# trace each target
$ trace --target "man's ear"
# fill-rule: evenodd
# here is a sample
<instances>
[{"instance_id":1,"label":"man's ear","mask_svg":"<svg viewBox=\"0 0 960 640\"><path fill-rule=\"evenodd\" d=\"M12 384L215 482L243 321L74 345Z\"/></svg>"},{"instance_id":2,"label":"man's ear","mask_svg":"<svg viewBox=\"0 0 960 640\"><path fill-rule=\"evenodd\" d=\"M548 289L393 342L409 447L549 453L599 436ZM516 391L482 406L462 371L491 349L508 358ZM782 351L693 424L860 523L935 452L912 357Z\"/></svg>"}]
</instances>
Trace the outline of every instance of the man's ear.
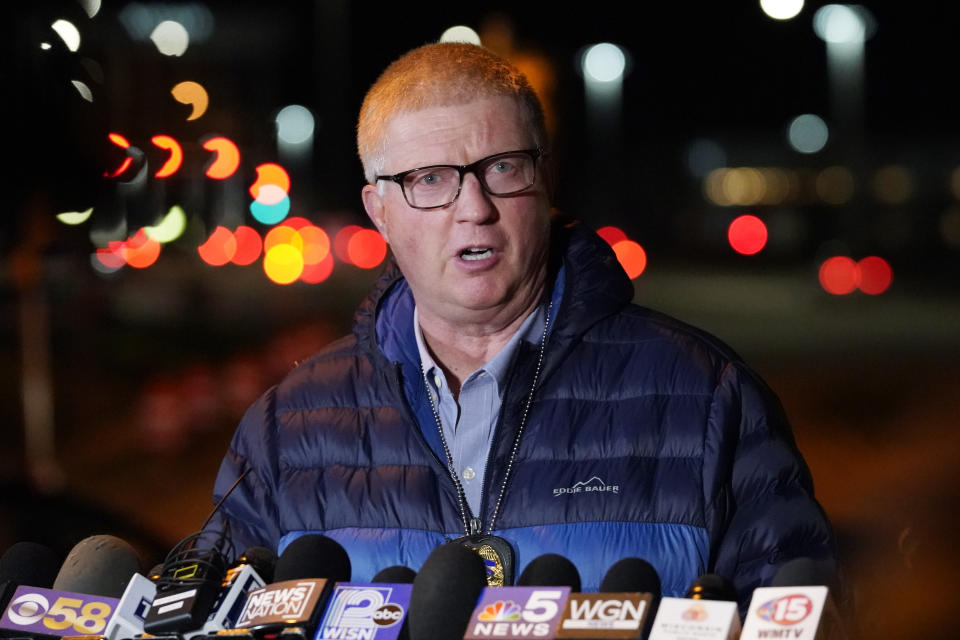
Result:
<instances>
[{"instance_id":1,"label":"man's ear","mask_svg":"<svg viewBox=\"0 0 960 640\"><path fill-rule=\"evenodd\" d=\"M387 231L387 227L385 217L385 205L383 199L376 186L367 184L363 187L361 196L364 208L368 216L387 243L390 243Z\"/></svg>"}]
</instances>

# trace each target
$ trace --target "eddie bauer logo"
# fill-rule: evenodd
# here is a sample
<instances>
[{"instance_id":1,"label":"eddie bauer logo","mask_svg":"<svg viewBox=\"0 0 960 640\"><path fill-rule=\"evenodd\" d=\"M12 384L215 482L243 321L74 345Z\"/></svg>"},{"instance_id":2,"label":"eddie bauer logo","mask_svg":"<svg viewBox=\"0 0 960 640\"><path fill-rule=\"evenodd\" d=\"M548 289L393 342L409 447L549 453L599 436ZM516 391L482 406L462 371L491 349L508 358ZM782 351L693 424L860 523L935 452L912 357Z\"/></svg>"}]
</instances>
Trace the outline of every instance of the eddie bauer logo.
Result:
<instances>
[{"instance_id":1,"label":"eddie bauer logo","mask_svg":"<svg viewBox=\"0 0 960 640\"><path fill-rule=\"evenodd\" d=\"M619 485L607 484L599 476L594 476L584 482L576 482L572 487L556 488L553 489L553 496L557 497L564 495L598 492L619 494L620 489Z\"/></svg>"}]
</instances>

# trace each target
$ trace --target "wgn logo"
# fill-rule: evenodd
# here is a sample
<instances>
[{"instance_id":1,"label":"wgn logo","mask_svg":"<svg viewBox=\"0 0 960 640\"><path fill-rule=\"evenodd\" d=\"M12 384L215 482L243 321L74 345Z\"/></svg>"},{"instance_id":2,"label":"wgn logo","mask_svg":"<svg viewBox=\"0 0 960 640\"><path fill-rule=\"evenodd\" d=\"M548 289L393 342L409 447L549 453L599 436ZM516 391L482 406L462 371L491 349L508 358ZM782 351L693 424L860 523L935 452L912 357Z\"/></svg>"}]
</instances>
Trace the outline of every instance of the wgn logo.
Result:
<instances>
[{"instance_id":1,"label":"wgn logo","mask_svg":"<svg viewBox=\"0 0 960 640\"><path fill-rule=\"evenodd\" d=\"M386 587L337 585L331 598L331 603L325 615L316 638L326 640L372 640L378 630L397 625L402 622L405 611L401 605L389 601L393 588Z\"/></svg>"}]
</instances>

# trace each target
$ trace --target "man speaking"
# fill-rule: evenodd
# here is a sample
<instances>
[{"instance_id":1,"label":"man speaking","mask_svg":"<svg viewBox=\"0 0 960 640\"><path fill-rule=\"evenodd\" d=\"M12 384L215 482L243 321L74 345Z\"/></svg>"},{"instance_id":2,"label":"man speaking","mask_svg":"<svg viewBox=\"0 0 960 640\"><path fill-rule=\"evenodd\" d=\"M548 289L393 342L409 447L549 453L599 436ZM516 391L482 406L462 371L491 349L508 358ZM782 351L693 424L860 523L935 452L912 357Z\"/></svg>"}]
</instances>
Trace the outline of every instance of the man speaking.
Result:
<instances>
[{"instance_id":1,"label":"man speaking","mask_svg":"<svg viewBox=\"0 0 960 640\"><path fill-rule=\"evenodd\" d=\"M393 260L357 312L353 332L301 364L250 408L239 427L216 479L215 499L247 472L221 509L240 549L258 544L281 549L304 533L321 533L341 543L351 557L354 580L369 580L376 572L396 564L418 569L435 546L457 538L485 556L491 583L508 582L541 553L559 553L577 565L585 591L596 591L607 568L626 556L645 558L660 574L664 595L682 596L696 576L712 572L733 581L742 604L788 560L802 556L833 563L833 537L777 399L734 352L713 337L673 319L632 304L633 288L609 247L593 231L551 215L551 153L540 102L523 76L507 62L479 46L443 42L414 49L390 65L370 89L361 108L356 137L367 181L361 195L364 208L393 251Z\"/></svg>"}]
</instances>

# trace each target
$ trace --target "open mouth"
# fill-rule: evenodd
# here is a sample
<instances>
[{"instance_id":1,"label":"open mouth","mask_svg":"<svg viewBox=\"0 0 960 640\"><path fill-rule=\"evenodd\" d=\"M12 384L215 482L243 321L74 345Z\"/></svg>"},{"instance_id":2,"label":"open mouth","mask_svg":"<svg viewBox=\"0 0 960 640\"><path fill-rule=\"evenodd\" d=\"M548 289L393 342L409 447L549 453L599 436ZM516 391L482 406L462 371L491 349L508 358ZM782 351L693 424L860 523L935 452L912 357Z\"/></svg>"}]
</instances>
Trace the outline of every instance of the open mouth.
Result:
<instances>
[{"instance_id":1,"label":"open mouth","mask_svg":"<svg viewBox=\"0 0 960 640\"><path fill-rule=\"evenodd\" d=\"M493 254L493 250L489 248L472 247L464 249L460 252L460 257L465 260L471 261L482 260L491 257Z\"/></svg>"}]
</instances>

